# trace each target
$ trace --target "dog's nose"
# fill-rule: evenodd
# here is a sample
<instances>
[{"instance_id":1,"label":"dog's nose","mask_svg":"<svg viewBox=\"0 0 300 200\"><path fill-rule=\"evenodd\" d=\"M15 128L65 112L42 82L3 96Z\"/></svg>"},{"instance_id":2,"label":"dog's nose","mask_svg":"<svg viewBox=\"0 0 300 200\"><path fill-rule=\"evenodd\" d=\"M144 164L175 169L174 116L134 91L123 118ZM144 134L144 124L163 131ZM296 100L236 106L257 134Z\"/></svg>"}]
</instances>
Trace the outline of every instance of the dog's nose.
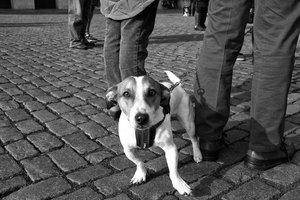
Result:
<instances>
[{"instance_id":1,"label":"dog's nose","mask_svg":"<svg viewBox=\"0 0 300 200\"><path fill-rule=\"evenodd\" d=\"M149 119L149 115L147 114L142 113L138 113L135 117L136 122L140 125L145 125L147 123Z\"/></svg>"}]
</instances>

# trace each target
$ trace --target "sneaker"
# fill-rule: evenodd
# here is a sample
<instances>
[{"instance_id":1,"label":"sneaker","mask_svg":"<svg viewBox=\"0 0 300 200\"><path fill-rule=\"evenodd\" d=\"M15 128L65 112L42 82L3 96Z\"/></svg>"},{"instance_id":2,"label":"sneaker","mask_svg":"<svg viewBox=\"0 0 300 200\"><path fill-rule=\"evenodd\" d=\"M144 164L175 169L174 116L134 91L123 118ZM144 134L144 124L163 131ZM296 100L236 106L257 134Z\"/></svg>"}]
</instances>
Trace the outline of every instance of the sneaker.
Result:
<instances>
[{"instance_id":1,"label":"sneaker","mask_svg":"<svg viewBox=\"0 0 300 200\"><path fill-rule=\"evenodd\" d=\"M95 43L90 42L89 43L85 37L84 39L82 39L81 43L89 47L94 47L95 45Z\"/></svg>"},{"instance_id":2,"label":"sneaker","mask_svg":"<svg viewBox=\"0 0 300 200\"><path fill-rule=\"evenodd\" d=\"M246 60L244 55L241 53L239 53L236 60L239 61L245 61Z\"/></svg>"},{"instance_id":3,"label":"sneaker","mask_svg":"<svg viewBox=\"0 0 300 200\"><path fill-rule=\"evenodd\" d=\"M85 36L86 40L91 43L95 43L99 41L98 39L93 37L92 35L87 33Z\"/></svg>"},{"instance_id":4,"label":"sneaker","mask_svg":"<svg viewBox=\"0 0 300 200\"><path fill-rule=\"evenodd\" d=\"M69 46L69 48L76 49L80 49L84 50L89 49L87 48L89 47L84 44L80 42L71 42Z\"/></svg>"},{"instance_id":5,"label":"sneaker","mask_svg":"<svg viewBox=\"0 0 300 200\"><path fill-rule=\"evenodd\" d=\"M194 30L199 31L205 31L206 29L205 25L204 27L196 25L194 27Z\"/></svg>"},{"instance_id":6,"label":"sneaker","mask_svg":"<svg viewBox=\"0 0 300 200\"><path fill-rule=\"evenodd\" d=\"M250 150L248 150L244 163L248 168L252 169L261 170L265 170L269 169L286 162L290 161L292 157L295 152L295 148L292 142L291 141L286 139L282 142L281 147L280 149L272 152L257 152Z\"/></svg>"}]
</instances>

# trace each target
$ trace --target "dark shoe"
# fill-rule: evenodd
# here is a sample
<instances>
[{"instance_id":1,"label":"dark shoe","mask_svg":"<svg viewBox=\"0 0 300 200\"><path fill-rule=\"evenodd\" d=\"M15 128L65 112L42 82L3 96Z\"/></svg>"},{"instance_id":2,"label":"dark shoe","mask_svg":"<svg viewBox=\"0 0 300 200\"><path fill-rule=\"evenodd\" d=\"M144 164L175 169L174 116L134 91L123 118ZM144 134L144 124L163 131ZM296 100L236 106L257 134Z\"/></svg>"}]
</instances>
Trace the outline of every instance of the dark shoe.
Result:
<instances>
[{"instance_id":1,"label":"dark shoe","mask_svg":"<svg viewBox=\"0 0 300 200\"><path fill-rule=\"evenodd\" d=\"M293 144L290 140L286 140L284 141L283 141L280 149L276 151L270 152L257 152L249 150L247 152L244 164L249 168L251 169L262 170L266 170L274 167L280 164L290 161L290 160L295 152L295 148Z\"/></svg>"},{"instance_id":2,"label":"dark shoe","mask_svg":"<svg viewBox=\"0 0 300 200\"><path fill-rule=\"evenodd\" d=\"M71 42L69 48L76 49L80 49L84 50L88 49L88 46L85 45L80 42L73 42L72 44Z\"/></svg>"},{"instance_id":3,"label":"dark shoe","mask_svg":"<svg viewBox=\"0 0 300 200\"><path fill-rule=\"evenodd\" d=\"M86 40L91 43L95 43L99 41L98 39L94 37L90 34L87 33L85 36Z\"/></svg>"},{"instance_id":4,"label":"dark shoe","mask_svg":"<svg viewBox=\"0 0 300 200\"><path fill-rule=\"evenodd\" d=\"M83 40L82 38L82 44L83 44L89 47L94 47L95 45L95 43L89 42L88 41L85 37Z\"/></svg>"},{"instance_id":5,"label":"dark shoe","mask_svg":"<svg viewBox=\"0 0 300 200\"><path fill-rule=\"evenodd\" d=\"M203 161L216 161L218 158L219 150L221 146L221 141L223 140L213 141L213 142L200 139L200 149L203 157Z\"/></svg>"}]
</instances>

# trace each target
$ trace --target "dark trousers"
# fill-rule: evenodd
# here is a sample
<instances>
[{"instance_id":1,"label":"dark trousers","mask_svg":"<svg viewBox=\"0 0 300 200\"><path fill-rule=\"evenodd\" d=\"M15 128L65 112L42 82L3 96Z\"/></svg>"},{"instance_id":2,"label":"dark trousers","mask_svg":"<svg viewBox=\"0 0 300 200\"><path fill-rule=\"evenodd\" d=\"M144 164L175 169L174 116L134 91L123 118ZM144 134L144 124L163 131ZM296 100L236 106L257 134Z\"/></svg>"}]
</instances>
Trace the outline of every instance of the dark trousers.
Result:
<instances>
[{"instance_id":1,"label":"dark trousers","mask_svg":"<svg viewBox=\"0 0 300 200\"><path fill-rule=\"evenodd\" d=\"M137 15L135 17L123 20L113 20L108 18L106 22L106 29L104 45L104 63L106 72L108 87L110 87L117 84L127 77L132 76L146 75L145 64L145 59L147 58L148 54L147 48L150 36L154 28L157 8L159 0L157 0L150 4L147 8Z\"/></svg>"},{"instance_id":2,"label":"dark trousers","mask_svg":"<svg viewBox=\"0 0 300 200\"><path fill-rule=\"evenodd\" d=\"M78 42L83 39L85 34L88 18L90 14L92 0L68 0L68 19L69 33L71 42Z\"/></svg>"},{"instance_id":3,"label":"dark trousers","mask_svg":"<svg viewBox=\"0 0 300 200\"><path fill-rule=\"evenodd\" d=\"M251 92L250 135L250 139L249 148L254 151L261 152L267 152L276 150L280 147L284 131L284 124L287 105L287 97L291 81L295 58L295 51L300 29L300 0L294 0L284 1L280 0L255 0L254 33L254 67ZM230 109L230 99L233 69L237 56L243 45L245 29L249 15L249 11L253 2L252 0L210 0L209 6L208 25L206 30L202 49L197 70L197 76L194 89L196 97L199 103L196 106L196 130L200 138L210 141L221 139L223 129L229 119Z\"/></svg>"}]
</instances>

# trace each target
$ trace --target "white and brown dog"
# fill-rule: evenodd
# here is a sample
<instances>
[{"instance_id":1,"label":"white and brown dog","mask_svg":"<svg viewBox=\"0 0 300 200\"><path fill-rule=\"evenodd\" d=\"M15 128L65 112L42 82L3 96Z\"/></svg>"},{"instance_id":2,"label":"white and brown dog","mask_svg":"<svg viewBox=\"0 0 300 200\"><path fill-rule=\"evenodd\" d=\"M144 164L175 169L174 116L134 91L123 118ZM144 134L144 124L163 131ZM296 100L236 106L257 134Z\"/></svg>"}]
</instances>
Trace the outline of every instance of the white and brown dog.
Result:
<instances>
[{"instance_id":1,"label":"white and brown dog","mask_svg":"<svg viewBox=\"0 0 300 200\"><path fill-rule=\"evenodd\" d=\"M139 184L145 181L147 172L143 162L135 153L135 148L147 148L153 146L158 146L164 150L173 187L181 194L191 194L191 188L181 177L178 172L178 154L176 145L174 144L171 126L171 115L176 114L191 139L193 150L194 159L197 163L202 161L202 155L199 148L198 141L195 135L194 112L191 100L189 96L180 85L171 90L172 84L167 82L159 83L150 77L146 76L134 77L133 76L125 79L120 83L108 89L106 96L108 101L117 101L122 112L119 121L119 137L125 153L128 158L137 165L137 169L131 181L134 184ZM179 78L169 71L165 71L173 84L181 82Z\"/></svg>"}]
</instances>

